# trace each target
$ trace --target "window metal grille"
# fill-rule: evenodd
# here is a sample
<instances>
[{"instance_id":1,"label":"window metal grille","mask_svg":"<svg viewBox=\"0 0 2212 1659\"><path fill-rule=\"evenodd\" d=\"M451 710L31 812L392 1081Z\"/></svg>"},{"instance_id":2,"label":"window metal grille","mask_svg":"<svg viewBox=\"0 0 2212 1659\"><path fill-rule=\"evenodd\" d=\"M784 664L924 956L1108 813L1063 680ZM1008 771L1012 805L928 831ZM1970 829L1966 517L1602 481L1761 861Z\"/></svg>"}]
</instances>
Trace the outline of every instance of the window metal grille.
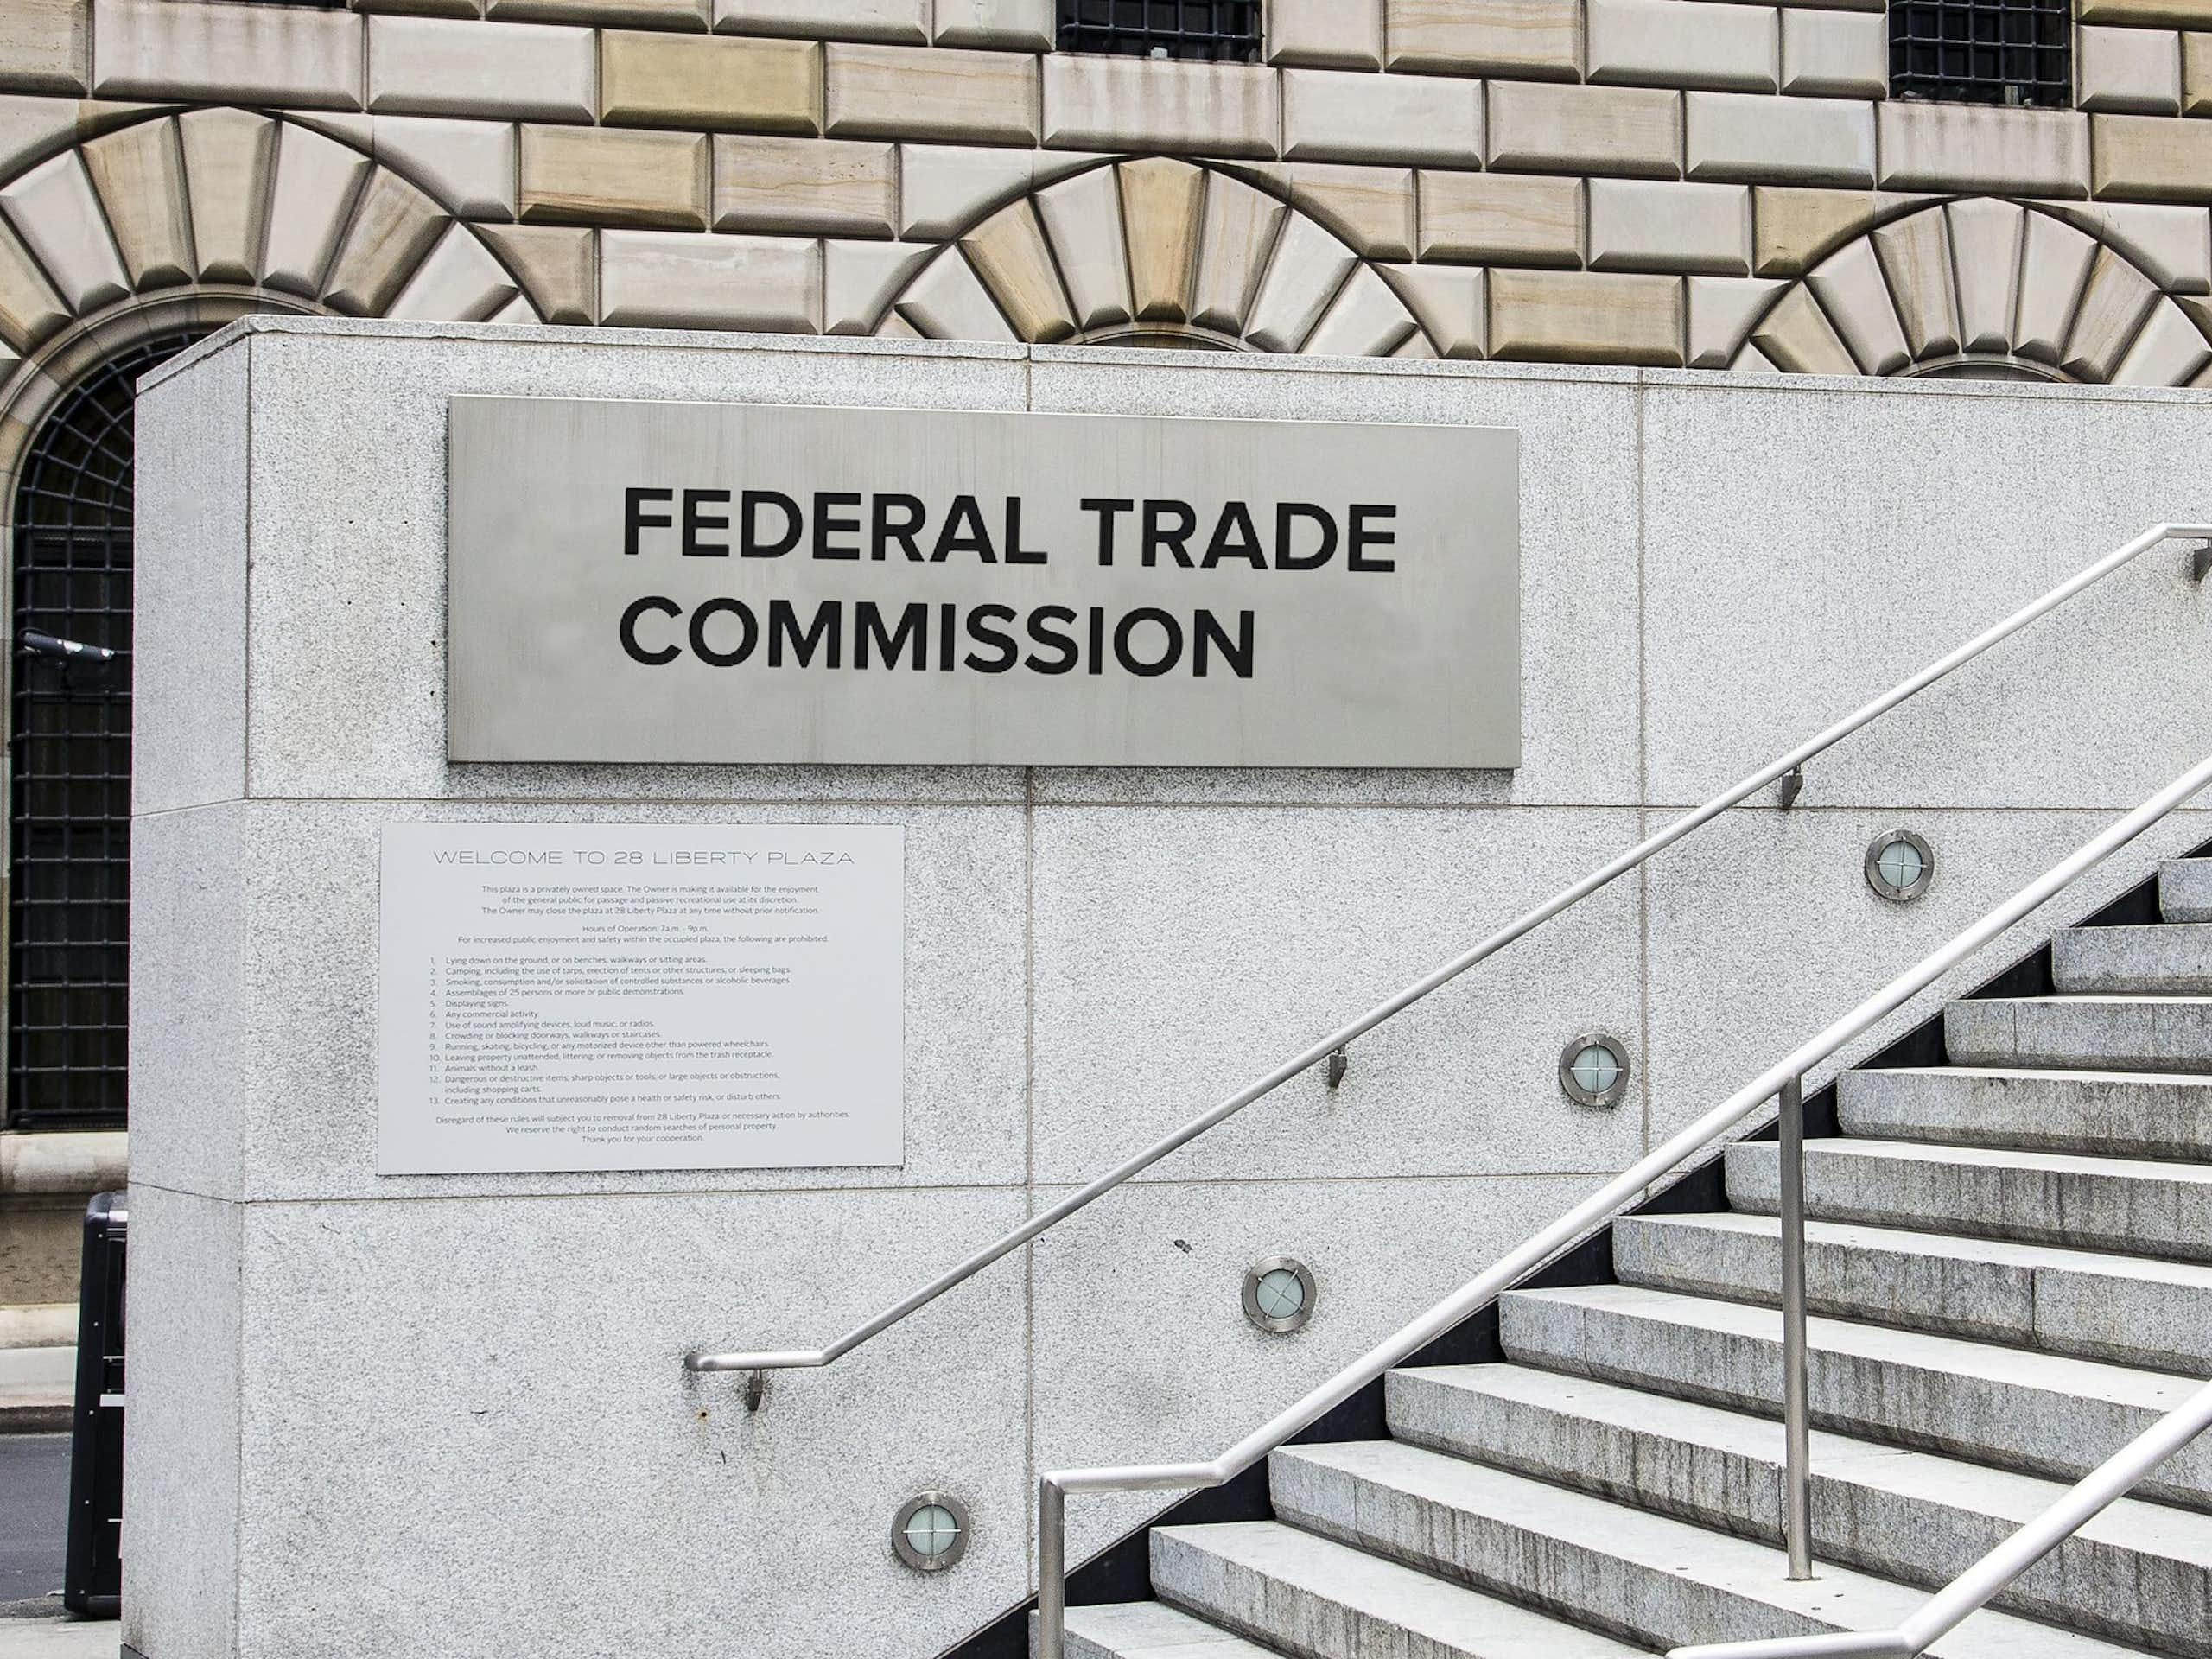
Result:
<instances>
[{"instance_id":1,"label":"window metal grille","mask_svg":"<svg viewBox=\"0 0 2212 1659\"><path fill-rule=\"evenodd\" d=\"M1985 104L2066 108L2072 105L2070 0L1893 0L1888 10L1891 35L1891 93L1894 97Z\"/></svg>"},{"instance_id":2,"label":"window metal grille","mask_svg":"<svg viewBox=\"0 0 2212 1659\"><path fill-rule=\"evenodd\" d=\"M1059 0L1058 43L1062 51L1197 60L1252 62L1259 60L1261 47L1261 0Z\"/></svg>"},{"instance_id":3,"label":"window metal grille","mask_svg":"<svg viewBox=\"0 0 2212 1659\"><path fill-rule=\"evenodd\" d=\"M125 1115L132 601L133 416L136 378L199 337L181 330L145 340L108 360L65 395L42 423L25 461L15 506L10 816L7 1122L31 1128L122 1127ZM39 636L115 651L111 664L73 661L30 645Z\"/></svg>"}]
</instances>

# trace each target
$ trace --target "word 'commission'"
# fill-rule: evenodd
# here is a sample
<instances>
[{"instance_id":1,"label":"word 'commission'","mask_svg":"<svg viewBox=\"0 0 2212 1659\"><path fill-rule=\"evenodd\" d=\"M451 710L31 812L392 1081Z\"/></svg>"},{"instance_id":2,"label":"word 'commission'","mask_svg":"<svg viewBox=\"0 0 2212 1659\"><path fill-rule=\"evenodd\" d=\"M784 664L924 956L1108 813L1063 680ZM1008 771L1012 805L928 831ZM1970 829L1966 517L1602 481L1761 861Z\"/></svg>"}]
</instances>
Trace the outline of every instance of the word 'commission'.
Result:
<instances>
[{"instance_id":1,"label":"word 'commission'","mask_svg":"<svg viewBox=\"0 0 2212 1659\"><path fill-rule=\"evenodd\" d=\"M1204 678L1218 664L1241 680L1254 677L1257 652L1254 611L1238 610L1231 620L1204 607L1180 613L1146 605L1113 612L1104 607L823 600L809 606L776 598L760 605L724 595L687 607L665 594L645 594L626 608L618 625L622 650L639 664L661 667L687 655L709 667L903 668L918 671L1103 675L1110 667L1145 678L1183 670ZM893 565L1045 566L1055 550L1026 543L1021 498L1007 497L988 515L975 495L956 495L940 516L920 497L899 493L818 492L803 499L773 490L626 488L623 556L810 560ZM1259 507L1234 499L1207 513L1184 499L1084 497L1077 502L1090 543L1078 555L1105 569L1313 572L1335 565L1360 575L1394 572L1395 505L1357 503L1338 510L1301 501Z\"/></svg>"}]
</instances>

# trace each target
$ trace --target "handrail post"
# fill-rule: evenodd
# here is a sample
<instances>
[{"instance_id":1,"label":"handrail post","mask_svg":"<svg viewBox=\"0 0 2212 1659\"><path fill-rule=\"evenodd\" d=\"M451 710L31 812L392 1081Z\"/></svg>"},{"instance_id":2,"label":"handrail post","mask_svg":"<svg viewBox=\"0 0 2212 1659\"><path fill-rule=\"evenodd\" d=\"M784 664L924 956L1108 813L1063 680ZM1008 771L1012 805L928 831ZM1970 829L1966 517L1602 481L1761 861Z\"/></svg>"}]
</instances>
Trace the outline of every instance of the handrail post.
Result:
<instances>
[{"instance_id":1,"label":"handrail post","mask_svg":"<svg viewBox=\"0 0 2212 1659\"><path fill-rule=\"evenodd\" d=\"M1033 1659L1065 1659L1065 1491L1049 1475L1040 1478L1039 1489L1038 1631Z\"/></svg>"},{"instance_id":2,"label":"handrail post","mask_svg":"<svg viewBox=\"0 0 2212 1659\"><path fill-rule=\"evenodd\" d=\"M1788 1557L1788 1576L1792 1581L1813 1579L1809 1474L1808 1383L1804 1247L1803 1077L1798 1074L1783 1084L1778 1102L1781 1288L1783 1334L1783 1413L1785 1433L1783 1529Z\"/></svg>"}]
</instances>

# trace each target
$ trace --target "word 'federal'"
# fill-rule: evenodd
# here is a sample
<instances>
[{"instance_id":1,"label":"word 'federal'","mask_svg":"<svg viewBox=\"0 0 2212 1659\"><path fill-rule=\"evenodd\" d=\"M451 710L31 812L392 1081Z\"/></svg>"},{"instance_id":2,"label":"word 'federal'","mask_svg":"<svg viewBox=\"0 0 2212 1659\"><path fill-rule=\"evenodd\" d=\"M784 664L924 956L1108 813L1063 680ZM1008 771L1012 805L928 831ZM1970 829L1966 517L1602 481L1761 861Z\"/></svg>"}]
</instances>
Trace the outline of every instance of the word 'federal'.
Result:
<instances>
[{"instance_id":1,"label":"word 'federal'","mask_svg":"<svg viewBox=\"0 0 2212 1659\"><path fill-rule=\"evenodd\" d=\"M976 495L957 494L939 516L918 496L899 493L817 492L803 499L772 490L626 488L623 553L671 549L687 557L782 558L794 554L820 561L939 563L966 557L986 564L1040 565L1052 561L1053 550L1025 545L1022 498L1006 496L988 516ZM1084 498L1076 505L1088 518L1096 563L1106 568L1131 558L1141 567L1306 571L1324 569L1343 554L1344 568L1354 572L1388 573L1396 565L1379 552L1395 544L1395 505L1355 503L1338 512L1313 503L1285 501L1259 507L1232 499L1208 513L1180 499Z\"/></svg>"}]
</instances>

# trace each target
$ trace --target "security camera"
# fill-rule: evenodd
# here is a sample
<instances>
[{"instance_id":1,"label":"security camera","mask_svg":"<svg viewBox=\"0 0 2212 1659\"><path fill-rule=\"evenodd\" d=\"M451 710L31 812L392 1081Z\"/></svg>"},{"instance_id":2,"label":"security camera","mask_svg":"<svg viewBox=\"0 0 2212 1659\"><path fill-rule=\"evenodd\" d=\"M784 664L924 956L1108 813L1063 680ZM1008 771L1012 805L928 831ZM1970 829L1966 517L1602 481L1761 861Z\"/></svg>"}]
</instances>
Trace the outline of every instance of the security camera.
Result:
<instances>
[{"instance_id":1,"label":"security camera","mask_svg":"<svg viewBox=\"0 0 2212 1659\"><path fill-rule=\"evenodd\" d=\"M106 664L114 661L118 654L116 651L58 637L41 631L26 627L19 635L19 648L25 654L67 663Z\"/></svg>"}]
</instances>

